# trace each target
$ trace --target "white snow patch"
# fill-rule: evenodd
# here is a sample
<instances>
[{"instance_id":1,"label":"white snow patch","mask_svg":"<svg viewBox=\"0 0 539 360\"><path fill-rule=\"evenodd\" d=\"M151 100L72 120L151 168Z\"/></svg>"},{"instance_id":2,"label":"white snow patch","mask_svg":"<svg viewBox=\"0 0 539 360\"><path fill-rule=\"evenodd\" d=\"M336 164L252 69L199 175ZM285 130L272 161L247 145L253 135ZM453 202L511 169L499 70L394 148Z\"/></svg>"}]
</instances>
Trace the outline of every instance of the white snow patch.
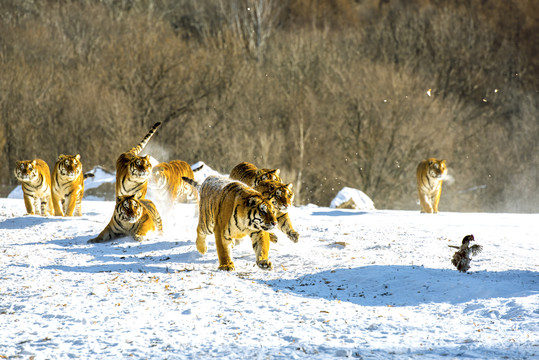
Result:
<instances>
[{"instance_id":1,"label":"white snow patch","mask_svg":"<svg viewBox=\"0 0 539 360\"><path fill-rule=\"evenodd\" d=\"M347 187L343 187L339 192L336 197L332 200L330 204L330 208L338 208L344 206L350 206L355 209L364 211L367 210L375 210L374 204L372 200L364 193L360 190Z\"/></svg>"},{"instance_id":2,"label":"white snow patch","mask_svg":"<svg viewBox=\"0 0 539 360\"><path fill-rule=\"evenodd\" d=\"M179 204L164 221L164 236L138 243L128 237L109 243L88 245L86 241L99 233L108 222L114 207L114 202L82 200L83 216L67 218L26 215L22 199L0 199L0 357L13 358L60 359L72 358L223 359L325 359L339 357L366 359L530 359L539 357L539 268L538 255L539 214L450 213L422 214L417 211L379 211L368 212L312 206L301 206L290 209L290 217L301 238L296 245L278 231L279 243L271 244L270 259L275 267L272 272L258 269L251 244L246 240L232 249L236 272L219 272L213 235L208 237L208 253L203 256L197 252L195 244L197 221L194 204ZM451 265L452 249L466 234L473 234L484 251L472 260L470 273L460 273Z\"/></svg>"}]
</instances>

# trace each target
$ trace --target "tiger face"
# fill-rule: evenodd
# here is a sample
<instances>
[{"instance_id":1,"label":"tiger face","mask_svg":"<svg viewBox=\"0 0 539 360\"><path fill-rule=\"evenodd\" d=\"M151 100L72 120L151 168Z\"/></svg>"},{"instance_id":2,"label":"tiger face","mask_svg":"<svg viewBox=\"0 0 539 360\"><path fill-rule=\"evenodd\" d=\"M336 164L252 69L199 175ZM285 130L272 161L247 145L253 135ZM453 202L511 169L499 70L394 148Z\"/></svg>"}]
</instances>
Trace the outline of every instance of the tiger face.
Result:
<instances>
[{"instance_id":1,"label":"tiger face","mask_svg":"<svg viewBox=\"0 0 539 360\"><path fill-rule=\"evenodd\" d=\"M14 172L17 179L22 182L33 182L39 179L39 169L36 160L26 160L22 161L17 161L16 166Z\"/></svg>"},{"instance_id":2,"label":"tiger face","mask_svg":"<svg viewBox=\"0 0 539 360\"><path fill-rule=\"evenodd\" d=\"M117 199L116 211L119 219L123 222L132 223L136 223L141 217L143 212L143 208L139 202L132 196L122 196Z\"/></svg>"},{"instance_id":3,"label":"tiger face","mask_svg":"<svg viewBox=\"0 0 539 360\"><path fill-rule=\"evenodd\" d=\"M130 174L133 178L144 179L148 179L150 176L152 168L149 155L145 156L146 157L135 156L130 160L129 169Z\"/></svg>"},{"instance_id":4,"label":"tiger face","mask_svg":"<svg viewBox=\"0 0 539 360\"><path fill-rule=\"evenodd\" d=\"M264 180L259 183L255 188L255 190L259 191L263 196L270 200L275 210L277 210L282 213L286 213L293 202L294 194L292 191L292 184L284 184L278 181L270 180Z\"/></svg>"},{"instance_id":5,"label":"tiger face","mask_svg":"<svg viewBox=\"0 0 539 360\"><path fill-rule=\"evenodd\" d=\"M442 160L430 159L428 163L428 176L434 179L443 180L447 173L446 161Z\"/></svg>"},{"instance_id":6,"label":"tiger face","mask_svg":"<svg viewBox=\"0 0 539 360\"><path fill-rule=\"evenodd\" d=\"M77 178L81 174L82 170L82 165L80 161L80 156L78 153L76 156L68 155L60 155L58 163L58 171L62 177L68 180L73 180Z\"/></svg>"},{"instance_id":7,"label":"tiger face","mask_svg":"<svg viewBox=\"0 0 539 360\"><path fill-rule=\"evenodd\" d=\"M249 225L253 228L257 230L268 231L273 229L277 225L277 221L275 216L273 207L270 202L259 197L252 197L247 200L246 205L248 209L248 213Z\"/></svg>"},{"instance_id":8,"label":"tiger face","mask_svg":"<svg viewBox=\"0 0 539 360\"><path fill-rule=\"evenodd\" d=\"M259 183L265 180L277 181L281 181L281 179L279 176L279 169L259 169L257 175L255 182L258 184Z\"/></svg>"}]
</instances>

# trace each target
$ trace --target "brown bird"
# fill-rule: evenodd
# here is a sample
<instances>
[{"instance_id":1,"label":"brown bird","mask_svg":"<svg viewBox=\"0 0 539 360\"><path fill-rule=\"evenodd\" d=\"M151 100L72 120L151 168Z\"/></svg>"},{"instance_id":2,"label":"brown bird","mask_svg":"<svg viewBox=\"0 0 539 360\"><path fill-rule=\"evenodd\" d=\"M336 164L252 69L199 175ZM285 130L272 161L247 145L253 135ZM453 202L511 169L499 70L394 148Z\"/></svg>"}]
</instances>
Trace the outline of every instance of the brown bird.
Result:
<instances>
[{"instance_id":1,"label":"brown bird","mask_svg":"<svg viewBox=\"0 0 539 360\"><path fill-rule=\"evenodd\" d=\"M453 255L452 264L456 267L458 271L463 272L467 272L470 267L471 256L476 256L482 251L483 247L480 245L475 245L469 246L470 242L475 240L473 235L468 235L463 238L462 243L460 247L449 245L451 247L460 249Z\"/></svg>"}]
</instances>

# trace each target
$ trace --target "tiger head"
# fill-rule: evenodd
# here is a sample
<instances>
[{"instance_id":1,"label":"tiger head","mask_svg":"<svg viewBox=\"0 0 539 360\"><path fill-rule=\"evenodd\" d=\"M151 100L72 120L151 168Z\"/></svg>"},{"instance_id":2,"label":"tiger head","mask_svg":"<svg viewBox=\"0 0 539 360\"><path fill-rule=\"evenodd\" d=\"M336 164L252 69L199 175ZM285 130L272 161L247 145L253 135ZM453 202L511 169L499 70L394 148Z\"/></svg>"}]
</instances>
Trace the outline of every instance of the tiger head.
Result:
<instances>
[{"instance_id":1,"label":"tiger head","mask_svg":"<svg viewBox=\"0 0 539 360\"><path fill-rule=\"evenodd\" d=\"M259 184L261 182L265 180L281 181L281 178L279 177L280 169L258 169L256 173L255 186Z\"/></svg>"},{"instance_id":2,"label":"tiger head","mask_svg":"<svg viewBox=\"0 0 539 360\"><path fill-rule=\"evenodd\" d=\"M271 203L260 195L256 196L252 196L247 199L245 203L246 207L249 224L253 226L256 230L268 231L272 230L277 224L276 217L274 213L274 209Z\"/></svg>"},{"instance_id":3,"label":"tiger head","mask_svg":"<svg viewBox=\"0 0 539 360\"><path fill-rule=\"evenodd\" d=\"M150 156L148 155L142 157L138 156L134 156L130 161L129 166L129 170L131 177L135 178L144 179L148 179L151 173L152 167L150 160Z\"/></svg>"},{"instance_id":4,"label":"tiger head","mask_svg":"<svg viewBox=\"0 0 539 360\"><path fill-rule=\"evenodd\" d=\"M17 161L14 171L15 176L19 181L24 182L33 182L39 178L39 170L38 165L36 160L24 160L22 161Z\"/></svg>"},{"instance_id":5,"label":"tiger head","mask_svg":"<svg viewBox=\"0 0 539 360\"><path fill-rule=\"evenodd\" d=\"M57 162L58 171L61 176L70 180L75 180L82 172L82 165L80 161L80 155L78 154L74 156L70 155L60 155Z\"/></svg>"},{"instance_id":6,"label":"tiger head","mask_svg":"<svg viewBox=\"0 0 539 360\"><path fill-rule=\"evenodd\" d=\"M291 205L294 197L294 193L292 191L292 184L284 184L278 181L270 180L263 180L254 188L258 191L267 199L270 200L275 210L278 210L283 213L286 213Z\"/></svg>"},{"instance_id":7,"label":"tiger head","mask_svg":"<svg viewBox=\"0 0 539 360\"><path fill-rule=\"evenodd\" d=\"M446 160L439 160L432 158L430 158L428 164L428 175L430 178L442 180L445 177L447 173Z\"/></svg>"},{"instance_id":8,"label":"tiger head","mask_svg":"<svg viewBox=\"0 0 539 360\"><path fill-rule=\"evenodd\" d=\"M136 223L141 217L143 212L143 208L140 202L132 195L123 196L117 197L116 202L116 216L123 222L132 223Z\"/></svg>"}]
</instances>

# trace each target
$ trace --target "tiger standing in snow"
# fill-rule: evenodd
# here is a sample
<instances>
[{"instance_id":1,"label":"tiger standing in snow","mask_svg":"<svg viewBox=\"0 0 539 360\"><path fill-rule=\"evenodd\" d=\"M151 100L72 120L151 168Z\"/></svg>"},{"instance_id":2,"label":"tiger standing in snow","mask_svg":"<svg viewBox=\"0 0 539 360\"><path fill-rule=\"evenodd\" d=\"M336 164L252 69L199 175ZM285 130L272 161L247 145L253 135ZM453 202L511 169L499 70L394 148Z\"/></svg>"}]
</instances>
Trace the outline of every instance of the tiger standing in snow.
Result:
<instances>
[{"instance_id":1,"label":"tiger standing in snow","mask_svg":"<svg viewBox=\"0 0 539 360\"><path fill-rule=\"evenodd\" d=\"M39 214L43 216L50 215L54 215L53 211L51 191L51 179L50 170L46 162L40 159L29 160L17 161L14 171L15 177L21 182L26 210L28 215Z\"/></svg>"}]
</instances>

